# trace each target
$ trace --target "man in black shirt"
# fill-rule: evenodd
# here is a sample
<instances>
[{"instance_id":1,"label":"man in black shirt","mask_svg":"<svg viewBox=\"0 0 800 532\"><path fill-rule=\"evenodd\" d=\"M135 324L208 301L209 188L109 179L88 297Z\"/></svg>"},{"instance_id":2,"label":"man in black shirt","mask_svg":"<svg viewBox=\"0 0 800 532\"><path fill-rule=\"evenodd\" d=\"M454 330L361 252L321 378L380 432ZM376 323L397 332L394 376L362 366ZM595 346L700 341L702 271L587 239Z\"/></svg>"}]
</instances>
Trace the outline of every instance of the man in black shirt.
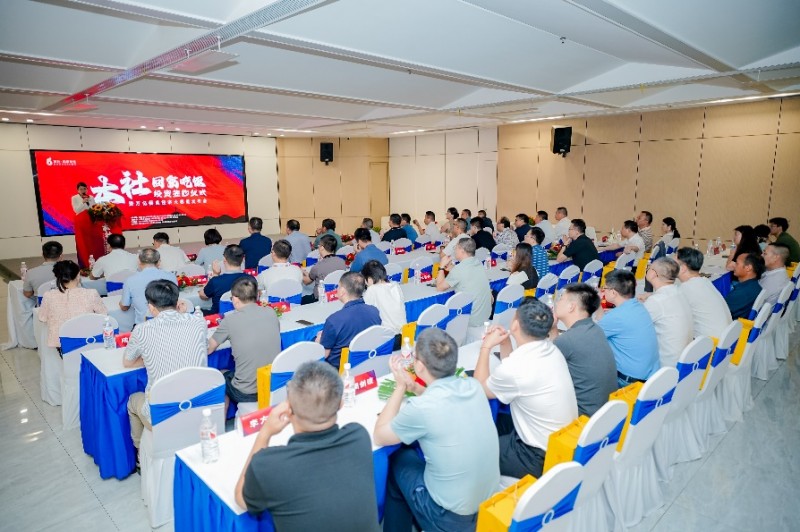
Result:
<instances>
[{"instance_id":1,"label":"man in black shirt","mask_svg":"<svg viewBox=\"0 0 800 532\"><path fill-rule=\"evenodd\" d=\"M381 240L385 242L390 242L398 240L402 238L407 238L407 233L401 226L402 217L396 213L391 214L389 219L391 228L385 232Z\"/></svg>"},{"instance_id":2,"label":"man in black shirt","mask_svg":"<svg viewBox=\"0 0 800 532\"><path fill-rule=\"evenodd\" d=\"M599 258L598 252L593 242L585 235L586 225L582 219L573 219L569 228L567 237L564 243L565 245L559 252L556 261L560 263L571 259L577 267L583 270L588 263Z\"/></svg>"},{"instance_id":3,"label":"man in black shirt","mask_svg":"<svg viewBox=\"0 0 800 532\"><path fill-rule=\"evenodd\" d=\"M476 244L476 248L485 248L490 251L495 247L496 243L492 235L489 231L484 231L481 218L475 218L471 219L470 235Z\"/></svg>"},{"instance_id":4,"label":"man in black shirt","mask_svg":"<svg viewBox=\"0 0 800 532\"><path fill-rule=\"evenodd\" d=\"M235 496L237 503L252 513L270 511L277 532L323 530L327 532L378 531L377 505L374 482L371 438L363 425L352 423L340 428L336 425L337 413L341 405L343 386L337 372L325 362L314 361L302 364L287 385L287 400L274 408L258 434L252 450L236 486ZM290 422L294 431L286 446L269 447L270 437L279 434Z\"/></svg>"},{"instance_id":5,"label":"man in black shirt","mask_svg":"<svg viewBox=\"0 0 800 532\"><path fill-rule=\"evenodd\" d=\"M529 219L527 214L521 213L516 215L514 223L515 225L515 231L517 235L520 242L524 241L524 239L531 227L529 224Z\"/></svg>"}]
</instances>

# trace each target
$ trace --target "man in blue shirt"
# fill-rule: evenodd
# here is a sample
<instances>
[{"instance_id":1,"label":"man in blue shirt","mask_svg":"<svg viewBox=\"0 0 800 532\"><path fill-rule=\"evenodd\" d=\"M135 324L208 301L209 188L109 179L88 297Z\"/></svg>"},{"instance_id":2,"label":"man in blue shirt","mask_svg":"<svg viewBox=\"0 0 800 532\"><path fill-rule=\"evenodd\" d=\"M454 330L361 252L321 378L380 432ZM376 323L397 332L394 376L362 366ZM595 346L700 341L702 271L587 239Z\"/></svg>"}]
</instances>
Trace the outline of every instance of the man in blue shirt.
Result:
<instances>
[{"instance_id":1,"label":"man in blue shirt","mask_svg":"<svg viewBox=\"0 0 800 532\"><path fill-rule=\"evenodd\" d=\"M289 259L290 263L298 264L304 261L311 250L311 245L309 236L300 231L300 223L294 219L290 219L286 225L286 241L291 244L292 250Z\"/></svg>"},{"instance_id":2,"label":"man in blue shirt","mask_svg":"<svg viewBox=\"0 0 800 532\"><path fill-rule=\"evenodd\" d=\"M635 297L636 278L632 273L624 270L614 270L607 275L603 292L605 300L617 307L605 313L598 323L605 335L614 354L617 370L618 383L621 388L633 382L643 382L660 368L659 350L655 328L648 311Z\"/></svg>"},{"instance_id":3,"label":"man in blue shirt","mask_svg":"<svg viewBox=\"0 0 800 532\"><path fill-rule=\"evenodd\" d=\"M375 260L384 265L388 264L388 259L387 255L372 243L372 236L369 230L364 228L357 228L354 235L356 243L355 249L356 253L355 258L350 267L350 272L360 272L365 264L371 260Z\"/></svg>"},{"instance_id":4,"label":"man in blue shirt","mask_svg":"<svg viewBox=\"0 0 800 532\"><path fill-rule=\"evenodd\" d=\"M177 280L174 273L159 269L160 255L155 248L144 248L139 253L139 271L125 280L121 299L119 305L122 311L126 311L133 306L135 313L134 324L140 324L144 322L148 313L148 304L145 294L145 289L150 282L156 280L169 280L177 285Z\"/></svg>"},{"instance_id":5,"label":"man in blue shirt","mask_svg":"<svg viewBox=\"0 0 800 532\"><path fill-rule=\"evenodd\" d=\"M345 304L343 308L329 316L326 320L322 330L316 339L326 349L326 361L335 368L339 369L342 348L347 347L355 336L371 326L381 324L379 310L375 307L364 303L362 296L366 289L366 281L360 273L348 272L341 277L337 292L338 300Z\"/></svg>"},{"instance_id":6,"label":"man in blue shirt","mask_svg":"<svg viewBox=\"0 0 800 532\"><path fill-rule=\"evenodd\" d=\"M743 253L736 259L733 273L739 282L732 289L725 298L733 319L742 318L747 318L755 301L762 289L759 280L766 269L764 259L755 253Z\"/></svg>"},{"instance_id":7,"label":"man in blue shirt","mask_svg":"<svg viewBox=\"0 0 800 532\"><path fill-rule=\"evenodd\" d=\"M248 230L250 235L240 241L239 245L243 251L245 256L245 268L248 269L256 268L260 260L271 253L272 244L271 239L260 234L263 227L263 220L257 217L253 217L249 219Z\"/></svg>"},{"instance_id":8,"label":"man in blue shirt","mask_svg":"<svg viewBox=\"0 0 800 532\"><path fill-rule=\"evenodd\" d=\"M411 224L411 216L407 213L401 213L401 226L405 231L407 236L411 241L412 243L416 241L418 237L418 234Z\"/></svg>"},{"instance_id":9,"label":"man in blue shirt","mask_svg":"<svg viewBox=\"0 0 800 532\"><path fill-rule=\"evenodd\" d=\"M219 312L219 305L221 296L231 290L234 281L240 277L249 275L242 272L241 266L245 256L241 247L237 245L233 244L227 246L224 251L222 265L217 260L213 263L212 268L215 275L198 294L201 300L212 300L212 305L210 309L203 313L210 316Z\"/></svg>"}]
</instances>

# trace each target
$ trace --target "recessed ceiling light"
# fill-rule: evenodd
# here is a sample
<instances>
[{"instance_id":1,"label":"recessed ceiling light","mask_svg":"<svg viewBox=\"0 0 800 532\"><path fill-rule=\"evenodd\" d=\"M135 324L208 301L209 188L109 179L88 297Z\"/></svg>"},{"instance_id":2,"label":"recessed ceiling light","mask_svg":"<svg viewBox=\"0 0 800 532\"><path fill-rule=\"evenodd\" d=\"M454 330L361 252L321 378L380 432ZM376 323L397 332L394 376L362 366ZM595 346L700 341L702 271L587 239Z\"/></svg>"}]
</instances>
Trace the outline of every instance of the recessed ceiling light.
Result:
<instances>
[{"instance_id":1,"label":"recessed ceiling light","mask_svg":"<svg viewBox=\"0 0 800 532\"><path fill-rule=\"evenodd\" d=\"M147 127L146 125L142 125L141 124L140 129L146 129Z\"/></svg>"},{"instance_id":2,"label":"recessed ceiling light","mask_svg":"<svg viewBox=\"0 0 800 532\"><path fill-rule=\"evenodd\" d=\"M177 131L181 131L181 128L177 127L175 127L174 130Z\"/></svg>"},{"instance_id":3,"label":"recessed ceiling light","mask_svg":"<svg viewBox=\"0 0 800 532\"><path fill-rule=\"evenodd\" d=\"M156 129L160 130L164 130L164 127L162 126L158 126L158 128Z\"/></svg>"},{"instance_id":4,"label":"recessed ceiling light","mask_svg":"<svg viewBox=\"0 0 800 532\"><path fill-rule=\"evenodd\" d=\"M283 137L284 137L284 134L281 134L278 136Z\"/></svg>"},{"instance_id":5,"label":"recessed ceiling light","mask_svg":"<svg viewBox=\"0 0 800 532\"><path fill-rule=\"evenodd\" d=\"M258 132L254 132L253 134L254 136L258 136L261 134Z\"/></svg>"},{"instance_id":6,"label":"recessed ceiling light","mask_svg":"<svg viewBox=\"0 0 800 532\"><path fill-rule=\"evenodd\" d=\"M32 123L35 121L32 119L26 119L26 122L28 123Z\"/></svg>"},{"instance_id":7,"label":"recessed ceiling light","mask_svg":"<svg viewBox=\"0 0 800 532\"><path fill-rule=\"evenodd\" d=\"M11 119L8 119L10 118L4 117L3 116L2 121L7 122Z\"/></svg>"}]
</instances>

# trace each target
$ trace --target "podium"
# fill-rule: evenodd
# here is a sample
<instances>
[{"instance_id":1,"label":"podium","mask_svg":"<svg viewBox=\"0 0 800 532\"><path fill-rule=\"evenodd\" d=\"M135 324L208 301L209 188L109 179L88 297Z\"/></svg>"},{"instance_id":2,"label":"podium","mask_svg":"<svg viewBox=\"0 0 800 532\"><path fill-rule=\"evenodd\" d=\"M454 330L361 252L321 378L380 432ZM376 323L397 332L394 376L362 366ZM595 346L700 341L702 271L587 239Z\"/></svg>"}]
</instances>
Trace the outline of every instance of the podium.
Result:
<instances>
[{"instance_id":1,"label":"podium","mask_svg":"<svg viewBox=\"0 0 800 532\"><path fill-rule=\"evenodd\" d=\"M101 220L93 221L88 212L84 210L75 216L74 229L79 266L82 268L89 268L89 256L93 255L96 260L106 254L106 245L103 227L105 224L109 227L110 233L117 234L122 234L120 221L108 222Z\"/></svg>"}]
</instances>

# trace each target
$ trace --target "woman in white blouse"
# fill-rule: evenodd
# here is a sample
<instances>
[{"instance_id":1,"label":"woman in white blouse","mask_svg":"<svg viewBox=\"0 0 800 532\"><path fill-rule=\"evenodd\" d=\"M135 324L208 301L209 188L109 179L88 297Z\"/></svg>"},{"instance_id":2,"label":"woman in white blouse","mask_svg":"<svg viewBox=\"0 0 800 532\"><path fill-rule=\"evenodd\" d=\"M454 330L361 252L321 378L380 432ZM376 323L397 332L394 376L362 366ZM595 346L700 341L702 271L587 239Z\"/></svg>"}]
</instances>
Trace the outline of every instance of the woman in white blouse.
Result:
<instances>
[{"instance_id":1,"label":"woman in white blouse","mask_svg":"<svg viewBox=\"0 0 800 532\"><path fill-rule=\"evenodd\" d=\"M389 281L384 267L379 261L371 260L366 263L360 272L366 279L367 289L363 295L364 302L378 308L383 326L395 331L396 335L394 350L400 349L402 327L407 323L403 293L398 284Z\"/></svg>"}]
</instances>

